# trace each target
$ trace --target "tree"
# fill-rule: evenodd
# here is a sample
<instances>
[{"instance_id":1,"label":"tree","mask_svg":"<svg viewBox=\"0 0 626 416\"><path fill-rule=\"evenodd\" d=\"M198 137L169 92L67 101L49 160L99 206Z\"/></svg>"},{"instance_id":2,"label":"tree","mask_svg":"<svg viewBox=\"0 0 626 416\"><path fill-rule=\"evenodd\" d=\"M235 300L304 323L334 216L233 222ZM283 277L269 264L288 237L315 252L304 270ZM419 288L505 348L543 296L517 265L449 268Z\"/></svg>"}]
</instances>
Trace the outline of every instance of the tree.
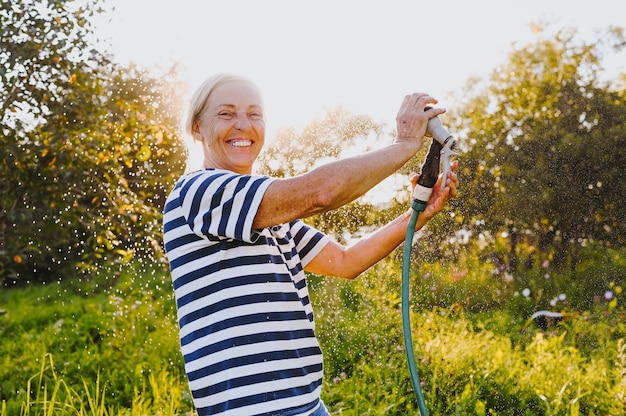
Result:
<instances>
[{"instance_id":1,"label":"tree","mask_svg":"<svg viewBox=\"0 0 626 416\"><path fill-rule=\"evenodd\" d=\"M624 92L614 91L600 82L602 55L608 51L620 51L626 44L622 28L611 28L601 37L605 42L589 44L578 39L574 30L559 30L550 40L541 37L548 27L536 26L538 41L517 49L510 54L508 63L494 71L486 87L478 83L468 84L469 94L460 106L464 111L455 120L456 130L465 132L462 175L464 188L459 210L466 217L465 226L477 232L507 235L510 243L509 264L514 270L516 263L516 245L523 239L547 255L554 255L563 264L568 257L575 265L577 248L592 240L607 244L624 244L626 237L626 208L616 200L626 193L620 172L626 141Z\"/></svg>"},{"instance_id":2,"label":"tree","mask_svg":"<svg viewBox=\"0 0 626 416\"><path fill-rule=\"evenodd\" d=\"M165 191L182 169L182 157L170 109L177 102L170 89L138 69L121 70L90 43L93 33L88 19L95 13L100 13L99 0L83 1L81 8L63 0L43 1L1 1L0 18L3 30L0 34L0 170L0 280L20 278L42 280L57 279L76 266L88 267L98 261L118 256L127 257L141 245L159 249L160 211Z\"/></svg>"}]
</instances>

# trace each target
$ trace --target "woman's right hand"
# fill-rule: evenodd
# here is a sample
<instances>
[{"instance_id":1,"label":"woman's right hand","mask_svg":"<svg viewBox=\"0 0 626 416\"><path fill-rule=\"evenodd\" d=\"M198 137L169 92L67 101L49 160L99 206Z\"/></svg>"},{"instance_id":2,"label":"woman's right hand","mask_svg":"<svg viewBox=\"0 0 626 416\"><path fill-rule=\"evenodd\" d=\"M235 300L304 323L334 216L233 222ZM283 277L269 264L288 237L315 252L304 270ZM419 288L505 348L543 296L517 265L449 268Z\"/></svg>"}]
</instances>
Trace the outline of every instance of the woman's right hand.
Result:
<instances>
[{"instance_id":1,"label":"woman's right hand","mask_svg":"<svg viewBox=\"0 0 626 416\"><path fill-rule=\"evenodd\" d=\"M428 121L432 118L444 113L447 111L443 108L432 108L425 111L426 106L437 104L437 100L426 93L415 93L405 96L396 118L397 126L397 133L396 142L414 141L417 145L416 153L422 146L425 133L426 135Z\"/></svg>"}]
</instances>

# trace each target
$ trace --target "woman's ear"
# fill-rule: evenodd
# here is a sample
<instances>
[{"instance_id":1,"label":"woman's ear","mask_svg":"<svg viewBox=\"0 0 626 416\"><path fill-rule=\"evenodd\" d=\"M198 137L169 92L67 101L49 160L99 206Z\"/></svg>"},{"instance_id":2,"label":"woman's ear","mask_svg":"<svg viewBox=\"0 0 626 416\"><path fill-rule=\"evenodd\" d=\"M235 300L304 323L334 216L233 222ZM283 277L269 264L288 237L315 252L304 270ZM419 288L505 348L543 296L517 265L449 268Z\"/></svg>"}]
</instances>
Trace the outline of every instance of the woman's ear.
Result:
<instances>
[{"instance_id":1,"label":"woman's ear","mask_svg":"<svg viewBox=\"0 0 626 416\"><path fill-rule=\"evenodd\" d=\"M195 119L192 125L192 134L195 141L199 141L202 142L203 140L203 138L200 132L199 124Z\"/></svg>"}]
</instances>

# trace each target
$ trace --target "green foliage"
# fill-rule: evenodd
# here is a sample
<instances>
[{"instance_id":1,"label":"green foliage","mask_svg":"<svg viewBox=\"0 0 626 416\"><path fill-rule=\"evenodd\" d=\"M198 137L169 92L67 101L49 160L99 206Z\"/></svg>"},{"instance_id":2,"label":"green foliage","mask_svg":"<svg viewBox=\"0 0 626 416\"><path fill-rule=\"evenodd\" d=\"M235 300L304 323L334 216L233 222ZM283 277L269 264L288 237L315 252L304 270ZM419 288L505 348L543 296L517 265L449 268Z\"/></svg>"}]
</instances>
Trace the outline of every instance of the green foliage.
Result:
<instances>
[{"instance_id":1,"label":"green foliage","mask_svg":"<svg viewBox=\"0 0 626 416\"><path fill-rule=\"evenodd\" d=\"M0 216L0 281L8 275L15 276L33 252L37 253L30 266L35 267L45 264L55 264L67 251L66 247L55 259L55 249L74 245L59 232L60 246L50 247L54 231L67 223L60 217L39 216L34 209L51 206L46 197L50 193L53 183L64 182L67 178L63 171L56 176L48 176L47 168L57 164L56 145L73 140L66 133L54 138L52 150L49 136L42 137L35 131L36 126L47 121L47 117L56 112L58 117L70 118L75 123L89 113L90 91L98 88L89 74L93 72L89 65L106 65L106 60L87 51L85 40L89 32L84 8L73 12L61 1L46 2L35 8L33 2L2 1L1 5L0 72L0 142L1 177ZM71 203L50 209L62 213ZM80 109L67 104L75 100L82 103ZM40 242L31 240L38 233L45 238ZM70 172L73 165L65 166ZM37 181L43 185L32 186ZM86 3L90 8L95 3Z\"/></svg>"},{"instance_id":2,"label":"green foliage","mask_svg":"<svg viewBox=\"0 0 626 416\"><path fill-rule=\"evenodd\" d=\"M517 267L516 246L527 241L546 257L550 255L556 267L576 266L578 249L590 241L598 241L607 246L623 245L626 237L626 209L619 198L626 193L621 176L621 161L625 158L626 131L623 121L626 116L626 108L623 91L614 91L600 81L602 55L620 50L626 45L622 30L611 29L590 43L579 39L574 30L559 30L552 38L540 36L548 32L546 27L536 27L538 35L536 43L517 48L510 54L508 62L493 71L488 84L471 84L453 124L464 137L459 141L464 150L461 167L463 185L456 212L465 218L462 225L475 233L507 234L509 241L508 266L512 272Z\"/></svg>"},{"instance_id":3,"label":"green foliage","mask_svg":"<svg viewBox=\"0 0 626 416\"><path fill-rule=\"evenodd\" d=\"M59 1L40 2L2 1L0 18L3 29L0 35L0 226L0 280L57 280L75 267L88 268L109 257L127 258L136 250L151 252L159 250L160 213L165 194L182 170L181 146L175 134L176 85L173 74L163 77L162 83L136 68L119 69L87 41L94 36L88 18L93 13L99 12L96 1L84 2L83 7L74 7L71 2Z\"/></svg>"},{"instance_id":4,"label":"green foliage","mask_svg":"<svg viewBox=\"0 0 626 416\"><path fill-rule=\"evenodd\" d=\"M608 306L594 312L568 315L562 324L544 332L535 328L534 324L507 311L465 313L466 289L450 287L449 300L454 306L439 307L419 304L413 286L412 317L413 338L418 367L429 411L433 414L458 415L530 415L620 414L626 411L624 368L625 351L624 312L610 311ZM378 265L357 281L314 280L313 303L316 307L317 332L326 358L326 381L323 392L324 399L333 414L350 415L372 414L401 415L416 414L416 404L410 384L402 343L398 267L390 265ZM490 282L473 280L472 293L495 291ZM448 271L429 277L429 284L450 279ZM478 266L484 274L490 274L490 266ZM416 271L412 278L420 280Z\"/></svg>"}]
</instances>

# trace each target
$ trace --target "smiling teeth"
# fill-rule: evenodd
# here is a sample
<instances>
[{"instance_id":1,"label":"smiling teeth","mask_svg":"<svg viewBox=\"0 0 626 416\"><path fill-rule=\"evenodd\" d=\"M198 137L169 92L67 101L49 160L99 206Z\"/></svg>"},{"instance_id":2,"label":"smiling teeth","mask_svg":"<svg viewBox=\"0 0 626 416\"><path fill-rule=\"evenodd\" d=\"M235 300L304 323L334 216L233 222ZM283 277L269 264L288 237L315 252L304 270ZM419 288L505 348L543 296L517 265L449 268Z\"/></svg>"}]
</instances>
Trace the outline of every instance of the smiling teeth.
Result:
<instances>
[{"instance_id":1,"label":"smiling teeth","mask_svg":"<svg viewBox=\"0 0 626 416\"><path fill-rule=\"evenodd\" d=\"M252 142L249 140L238 140L236 141L232 141L231 144L232 146L239 147L246 147L251 146Z\"/></svg>"}]
</instances>

